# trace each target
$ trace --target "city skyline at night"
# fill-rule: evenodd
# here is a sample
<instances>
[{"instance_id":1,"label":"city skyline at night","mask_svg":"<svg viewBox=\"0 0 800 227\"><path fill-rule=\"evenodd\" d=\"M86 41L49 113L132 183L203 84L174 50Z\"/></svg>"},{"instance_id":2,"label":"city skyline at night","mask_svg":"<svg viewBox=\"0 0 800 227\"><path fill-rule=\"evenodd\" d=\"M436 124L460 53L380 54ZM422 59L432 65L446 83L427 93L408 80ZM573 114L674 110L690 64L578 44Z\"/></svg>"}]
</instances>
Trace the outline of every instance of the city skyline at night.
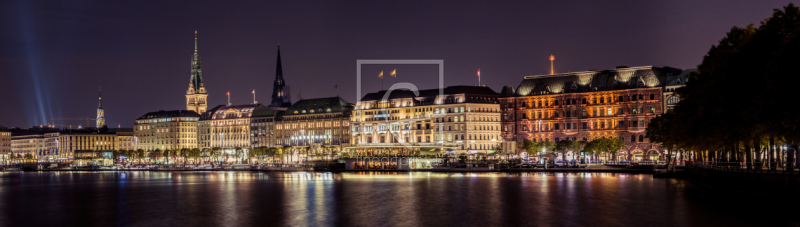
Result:
<instances>
[{"instance_id":1,"label":"city skyline at night","mask_svg":"<svg viewBox=\"0 0 800 227\"><path fill-rule=\"evenodd\" d=\"M189 80L194 31L199 31L199 47L203 59L209 106L227 103L225 92L231 92L231 103L244 104L253 102L251 91L255 89L256 100L269 102L274 77L277 43L282 45L284 77L295 99L301 94L304 98L327 97L338 94L350 102L355 102L355 60L360 59L443 59L445 63L445 86L478 84L474 71L480 68L483 74L482 83L497 91L505 85L515 85L524 76L549 73L550 68L549 55L556 55L555 72L569 72L612 68L618 65L647 65L695 68L706 48L716 42L732 24L742 26L764 19L770 10L786 3L778 1L773 4L738 2L727 4L725 10L714 8L715 3L698 3L690 7L689 2L624 4L615 2L566 5L551 3L508 4L487 8L478 3L454 4L420 2L401 5L307 5L296 3L253 5L224 5L220 8L202 4L165 3L150 5L95 5L67 4L44 7L24 2L4 3L3 22L0 27L8 32L0 36L4 41L0 54L3 82L0 88L0 105L17 111L0 113L0 125L8 127L26 127L50 123L77 125L81 122L51 122L51 118L92 118L95 114L96 87L105 86L105 117L108 125L130 127L134 119L149 111L184 108L185 83ZM368 91L379 91L381 80L371 75L397 68L398 82L411 82L428 89L437 86L426 82L426 77L436 75L435 67L376 65L362 68L365 75L363 88ZM267 8L271 13L257 13L249 8ZM336 24L327 23L331 18L336 18ZM289 16L285 11L300 12Z\"/></svg>"}]
</instances>

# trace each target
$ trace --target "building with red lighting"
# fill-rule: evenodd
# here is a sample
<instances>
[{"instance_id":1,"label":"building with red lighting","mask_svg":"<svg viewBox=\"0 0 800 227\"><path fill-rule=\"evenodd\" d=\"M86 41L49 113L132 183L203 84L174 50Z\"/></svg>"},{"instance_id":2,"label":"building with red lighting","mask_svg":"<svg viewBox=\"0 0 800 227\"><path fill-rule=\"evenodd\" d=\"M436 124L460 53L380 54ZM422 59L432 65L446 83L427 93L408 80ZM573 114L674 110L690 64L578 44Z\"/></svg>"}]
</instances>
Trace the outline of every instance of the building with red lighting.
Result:
<instances>
[{"instance_id":1,"label":"building with red lighting","mask_svg":"<svg viewBox=\"0 0 800 227\"><path fill-rule=\"evenodd\" d=\"M645 66L641 67L626 67L622 66L611 70L595 70L580 72L546 75L526 76L516 89L510 86L504 87L501 92L500 104L502 113L502 136L504 140L519 142L528 139L535 141L548 141L571 140L588 141L600 137L621 138L626 145L610 158L617 160L650 160L662 158L663 149L657 144L650 143L645 135L645 129L650 120L664 112L667 107L664 100L670 98L675 88L684 85L686 80L683 70L674 68ZM670 95L665 97L668 87Z\"/></svg>"}]
</instances>

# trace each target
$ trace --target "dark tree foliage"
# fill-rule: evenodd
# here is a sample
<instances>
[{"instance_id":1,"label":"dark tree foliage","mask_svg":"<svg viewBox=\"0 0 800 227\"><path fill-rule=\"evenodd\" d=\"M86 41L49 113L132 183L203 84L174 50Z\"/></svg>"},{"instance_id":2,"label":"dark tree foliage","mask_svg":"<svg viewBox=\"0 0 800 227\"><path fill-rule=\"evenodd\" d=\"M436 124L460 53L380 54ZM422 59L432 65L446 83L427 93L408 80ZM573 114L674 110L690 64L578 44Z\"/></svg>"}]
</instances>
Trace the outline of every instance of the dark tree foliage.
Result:
<instances>
[{"instance_id":1,"label":"dark tree foliage","mask_svg":"<svg viewBox=\"0 0 800 227\"><path fill-rule=\"evenodd\" d=\"M682 99L673 112L664 114L652 120L647 129L647 136L651 141L660 143L668 149L672 148L695 151L728 152L741 150L747 152L752 151L757 153L769 148L769 144L783 145L788 144L795 148L800 140L800 118L798 94L800 82L800 71L797 66L800 65L800 10L792 3L782 9L776 9L771 17L765 20L757 27L751 24L746 27L733 27L717 45L712 46L696 71L688 76L688 81L685 87L677 89L677 93Z\"/></svg>"}]
</instances>

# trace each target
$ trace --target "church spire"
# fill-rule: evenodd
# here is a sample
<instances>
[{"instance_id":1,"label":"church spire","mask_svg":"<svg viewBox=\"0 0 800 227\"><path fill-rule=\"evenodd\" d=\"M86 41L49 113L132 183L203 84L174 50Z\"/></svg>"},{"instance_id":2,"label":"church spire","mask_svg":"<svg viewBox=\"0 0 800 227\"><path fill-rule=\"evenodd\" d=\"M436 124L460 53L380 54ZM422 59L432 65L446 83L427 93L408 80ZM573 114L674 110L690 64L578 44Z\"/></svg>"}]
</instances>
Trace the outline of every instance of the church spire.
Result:
<instances>
[{"instance_id":1,"label":"church spire","mask_svg":"<svg viewBox=\"0 0 800 227\"><path fill-rule=\"evenodd\" d=\"M191 110L198 113L202 113L206 111L207 105L206 101L207 95L204 85L202 75L202 64L200 60L197 42L197 32L195 29L194 46L194 52L192 56L191 67L191 74L189 87L187 91L186 96L187 110Z\"/></svg>"},{"instance_id":2,"label":"church spire","mask_svg":"<svg viewBox=\"0 0 800 227\"><path fill-rule=\"evenodd\" d=\"M276 67L276 72L273 87L271 106L276 107L285 107L291 104L290 97L287 93L289 92L285 88L285 82L282 75L282 65L280 53L280 46L278 43L278 49Z\"/></svg>"},{"instance_id":3,"label":"church spire","mask_svg":"<svg viewBox=\"0 0 800 227\"><path fill-rule=\"evenodd\" d=\"M97 112L96 121L96 127L99 128L105 126L104 111L103 107L102 106L102 94L101 87L99 87L99 98L98 96L99 102L98 107L96 111Z\"/></svg>"},{"instance_id":4,"label":"church spire","mask_svg":"<svg viewBox=\"0 0 800 227\"><path fill-rule=\"evenodd\" d=\"M99 87L99 100L98 109L103 109L102 104L102 94L101 87Z\"/></svg>"},{"instance_id":5,"label":"church spire","mask_svg":"<svg viewBox=\"0 0 800 227\"><path fill-rule=\"evenodd\" d=\"M190 82L190 89L194 89L196 93L199 92L201 86L203 81L201 68L202 64L200 60L198 49L197 40L197 31L195 31L194 46L194 51L192 59L191 68L192 68Z\"/></svg>"},{"instance_id":6,"label":"church spire","mask_svg":"<svg viewBox=\"0 0 800 227\"><path fill-rule=\"evenodd\" d=\"M276 71L276 79L279 78L282 80L283 79L282 74L282 66L280 52L280 45L278 44L277 62Z\"/></svg>"}]
</instances>

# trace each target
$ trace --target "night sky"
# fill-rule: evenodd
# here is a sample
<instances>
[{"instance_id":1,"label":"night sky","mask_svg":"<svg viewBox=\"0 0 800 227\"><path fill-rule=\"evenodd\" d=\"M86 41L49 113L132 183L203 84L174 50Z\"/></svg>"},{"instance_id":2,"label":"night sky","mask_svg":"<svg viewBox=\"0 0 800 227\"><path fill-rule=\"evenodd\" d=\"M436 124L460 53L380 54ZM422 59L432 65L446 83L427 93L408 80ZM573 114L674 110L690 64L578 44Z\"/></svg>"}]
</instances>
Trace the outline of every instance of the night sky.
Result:
<instances>
[{"instance_id":1,"label":"night sky","mask_svg":"<svg viewBox=\"0 0 800 227\"><path fill-rule=\"evenodd\" d=\"M209 94L209 109L227 102L225 92L230 91L233 104L253 103L252 89L260 103L269 103L275 72L277 44L281 46L284 78L292 91L292 99L337 96L334 84L339 84L339 96L356 103L356 59L444 59L445 86L477 84L476 70L480 68L482 83L499 92L503 85L519 85L523 76L549 73L549 55L555 55L555 72L610 69L618 65L635 66L670 66L684 69L696 67L710 46L718 42L731 27L757 23L771 15L774 8L785 6L789 1L726 1L700 2L695 1L587 1L583 3L525 1L518 4L499 4L494 2L460 1L445 3L426 1L397 1L393 4L377 1L357 3L288 1L233 4L214 4L197 1L97 1L90 3L75 1L53 1L48 4L30 1L0 2L0 125L23 127L45 124L55 117L94 117L99 86L103 87L103 101L108 126L131 127L134 119L150 111L184 109L189 80L194 31L198 30L204 82ZM374 65L362 67L363 79L362 92L375 92L381 87L377 74L384 69L387 88L393 80L387 73L396 67L399 82L412 82L422 89L437 88L437 68L433 66ZM86 124L80 120L59 124Z\"/></svg>"}]
</instances>

